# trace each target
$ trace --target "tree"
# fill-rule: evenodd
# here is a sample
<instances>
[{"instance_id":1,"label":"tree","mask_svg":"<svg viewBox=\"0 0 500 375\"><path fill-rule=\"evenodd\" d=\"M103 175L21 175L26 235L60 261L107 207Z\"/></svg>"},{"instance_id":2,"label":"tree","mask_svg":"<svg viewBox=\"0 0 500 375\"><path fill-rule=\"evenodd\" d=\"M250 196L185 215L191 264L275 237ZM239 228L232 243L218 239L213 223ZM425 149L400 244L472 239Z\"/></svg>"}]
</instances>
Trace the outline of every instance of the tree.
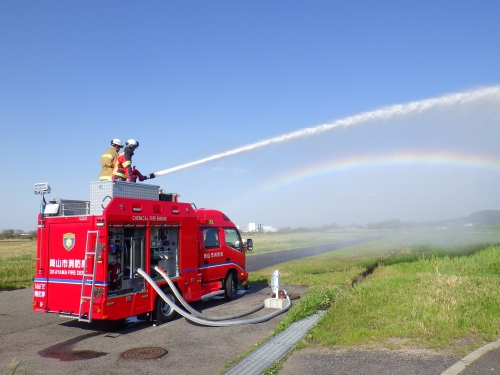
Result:
<instances>
[{"instance_id":1,"label":"tree","mask_svg":"<svg viewBox=\"0 0 500 375\"><path fill-rule=\"evenodd\" d=\"M13 229L8 229L3 231L0 234L0 239L11 239L15 237L15 234Z\"/></svg>"}]
</instances>

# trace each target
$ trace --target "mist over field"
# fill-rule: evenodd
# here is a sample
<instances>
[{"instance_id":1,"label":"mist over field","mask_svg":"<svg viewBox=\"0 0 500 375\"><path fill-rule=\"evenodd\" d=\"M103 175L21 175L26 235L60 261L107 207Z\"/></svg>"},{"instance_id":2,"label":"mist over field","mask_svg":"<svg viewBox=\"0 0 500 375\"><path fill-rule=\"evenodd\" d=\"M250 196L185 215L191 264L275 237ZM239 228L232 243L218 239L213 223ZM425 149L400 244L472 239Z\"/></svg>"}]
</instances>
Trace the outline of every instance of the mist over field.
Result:
<instances>
[{"instance_id":1,"label":"mist over field","mask_svg":"<svg viewBox=\"0 0 500 375\"><path fill-rule=\"evenodd\" d=\"M344 225L351 223L365 224L393 219L408 221L431 221L455 219L481 210L498 209L500 205L497 191L500 181L500 152L496 144L500 134L500 101L497 95L469 103L435 108L425 112L365 122L356 126L337 128L314 135L308 135L285 142L271 145L203 164L158 178L155 182L168 182L170 191L179 191L184 199L195 202L199 206L219 208L225 212L241 227L252 221L275 227L296 226L317 226L333 223ZM191 186L188 182L197 179L213 189L200 189L200 185ZM223 184L226 194L218 194L218 188Z\"/></svg>"}]
</instances>

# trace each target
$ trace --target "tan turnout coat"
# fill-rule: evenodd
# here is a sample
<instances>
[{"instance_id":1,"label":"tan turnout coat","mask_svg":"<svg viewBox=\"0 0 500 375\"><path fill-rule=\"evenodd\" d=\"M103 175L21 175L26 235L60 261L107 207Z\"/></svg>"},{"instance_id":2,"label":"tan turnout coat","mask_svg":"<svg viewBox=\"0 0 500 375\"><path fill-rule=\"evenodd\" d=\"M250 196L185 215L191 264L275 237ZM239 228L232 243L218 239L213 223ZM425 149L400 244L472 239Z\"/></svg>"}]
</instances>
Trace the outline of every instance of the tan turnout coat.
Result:
<instances>
[{"instance_id":1,"label":"tan turnout coat","mask_svg":"<svg viewBox=\"0 0 500 375\"><path fill-rule=\"evenodd\" d=\"M118 154L115 147L111 146L106 152L102 154L101 159L101 163L102 169L100 173L100 180L111 180L114 166Z\"/></svg>"}]
</instances>

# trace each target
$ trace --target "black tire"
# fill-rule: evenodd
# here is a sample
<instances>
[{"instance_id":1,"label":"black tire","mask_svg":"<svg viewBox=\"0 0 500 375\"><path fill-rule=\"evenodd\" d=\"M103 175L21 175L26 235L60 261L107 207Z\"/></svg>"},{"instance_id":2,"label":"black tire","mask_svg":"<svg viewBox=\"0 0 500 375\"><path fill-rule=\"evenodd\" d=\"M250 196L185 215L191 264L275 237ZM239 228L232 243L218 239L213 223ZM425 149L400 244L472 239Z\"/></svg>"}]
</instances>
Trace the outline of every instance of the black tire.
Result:
<instances>
[{"instance_id":1,"label":"black tire","mask_svg":"<svg viewBox=\"0 0 500 375\"><path fill-rule=\"evenodd\" d=\"M156 324L158 325L172 321L177 317L177 312L171 307L159 296L157 296L155 306L156 320ZM169 300L176 304L176 300L175 296L172 291L168 288L163 291Z\"/></svg>"},{"instance_id":2,"label":"black tire","mask_svg":"<svg viewBox=\"0 0 500 375\"><path fill-rule=\"evenodd\" d=\"M234 296L233 273L228 273L227 277L226 277L224 285L225 295L225 299L228 300L232 300Z\"/></svg>"}]
</instances>

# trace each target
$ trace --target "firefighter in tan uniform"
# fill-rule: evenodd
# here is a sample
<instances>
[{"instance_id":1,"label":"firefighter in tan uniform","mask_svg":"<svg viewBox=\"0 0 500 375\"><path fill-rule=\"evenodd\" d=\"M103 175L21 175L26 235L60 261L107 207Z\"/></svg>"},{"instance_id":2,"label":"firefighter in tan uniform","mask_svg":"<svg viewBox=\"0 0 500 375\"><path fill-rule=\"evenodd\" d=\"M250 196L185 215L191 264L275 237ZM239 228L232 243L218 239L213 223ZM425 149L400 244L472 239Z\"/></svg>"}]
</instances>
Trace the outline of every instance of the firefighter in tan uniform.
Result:
<instances>
[{"instance_id":1,"label":"firefighter in tan uniform","mask_svg":"<svg viewBox=\"0 0 500 375\"><path fill-rule=\"evenodd\" d=\"M119 139L113 139L111 142L111 147L106 152L102 154L100 162L101 162L102 169L100 173L100 180L111 180L112 178L113 170L116 159L117 159L119 150L124 146Z\"/></svg>"}]
</instances>

